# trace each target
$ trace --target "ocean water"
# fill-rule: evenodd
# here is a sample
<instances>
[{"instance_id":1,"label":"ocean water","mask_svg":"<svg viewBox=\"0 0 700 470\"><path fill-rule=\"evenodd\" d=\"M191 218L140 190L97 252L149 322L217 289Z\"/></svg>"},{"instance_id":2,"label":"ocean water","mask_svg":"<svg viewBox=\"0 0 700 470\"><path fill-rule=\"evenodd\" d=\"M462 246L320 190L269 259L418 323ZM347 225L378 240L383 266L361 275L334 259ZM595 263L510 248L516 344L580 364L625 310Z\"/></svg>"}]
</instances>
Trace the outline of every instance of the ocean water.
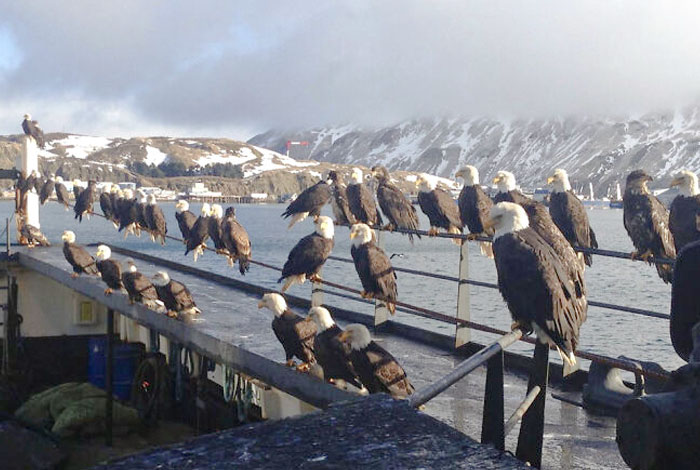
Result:
<instances>
[{"instance_id":1,"label":"ocean water","mask_svg":"<svg viewBox=\"0 0 700 470\"><path fill-rule=\"evenodd\" d=\"M580 349L612 356L624 355L641 360L657 362L667 369L675 369L684 363L675 353L670 342L668 321L590 306L587 320L581 331ZM653 267L639 262L595 256L593 266L585 271L589 299L669 313L671 288L659 279ZM193 258L183 256L185 250L182 244L169 239L164 247L151 242L148 236L123 238L110 223L97 216L78 224L70 213L52 201L41 208L41 228L51 241L58 244L63 230L71 229L76 233L78 243L105 241L150 254L189 264ZM237 217L250 233L254 259L281 267L295 243L313 230L312 222L307 220L288 230L286 221L279 216L284 209L284 205L237 205ZM406 236L384 233L383 238L387 254L398 254L391 260L394 266L421 270L453 276L458 276L459 248L449 240L423 238L411 244ZM457 284L398 272L399 300L450 315L455 314ZM601 248L631 252L632 245L623 226L621 209L595 209L588 212ZM511 319L506 306L497 290L471 286L471 317L473 321L504 329L509 329ZM322 271L323 278L357 289L362 288L352 264L329 260ZM470 275L472 279L496 283L494 262L480 255L478 244L470 242ZM207 252L197 261L197 267L221 274L241 278L239 270L228 267L223 257ZM276 289L279 272L253 264L243 280ZM395 320L449 334L454 334L454 326L398 312ZM337 226L333 255L350 259L349 229ZM325 294L325 303L372 314L373 306ZM174 214L174 203L161 203L168 220L169 234L180 236ZM290 288L290 293L310 297L311 285L307 284ZM0 213L10 217L15 203L11 201L0 201ZM480 342L491 342L495 336L473 331L473 339ZM513 350L531 354L532 346L523 343L513 346ZM427 219L421 215L421 227L428 228ZM201 204L192 204L191 210L197 214ZM323 211L330 215L330 207Z\"/></svg>"}]
</instances>

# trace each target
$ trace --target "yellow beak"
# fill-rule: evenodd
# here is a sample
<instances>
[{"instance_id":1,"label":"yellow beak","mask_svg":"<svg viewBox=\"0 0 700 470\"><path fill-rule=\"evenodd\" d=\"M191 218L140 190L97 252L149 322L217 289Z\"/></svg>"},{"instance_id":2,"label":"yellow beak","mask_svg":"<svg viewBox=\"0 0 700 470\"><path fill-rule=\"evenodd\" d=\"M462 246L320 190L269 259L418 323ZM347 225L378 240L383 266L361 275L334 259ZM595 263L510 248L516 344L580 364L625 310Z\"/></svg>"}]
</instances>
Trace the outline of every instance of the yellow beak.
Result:
<instances>
[{"instance_id":1,"label":"yellow beak","mask_svg":"<svg viewBox=\"0 0 700 470\"><path fill-rule=\"evenodd\" d=\"M262 300L261 299L258 303L258 307L259 309L265 307L265 302Z\"/></svg>"},{"instance_id":2,"label":"yellow beak","mask_svg":"<svg viewBox=\"0 0 700 470\"><path fill-rule=\"evenodd\" d=\"M683 178L677 177L678 178L674 178L670 184L670 187L673 187L681 185L683 182Z\"/></svg>"},{"instance_id":3,"label":"yellow beak","mask_svg":"<svg viewBox=\"0 0 700 470\"><path fill-rule=\"evenodd\" d=\"M496 220L493 218L488 218L483 224L483 226L484 230L488 230L492 228L496 224Z\"/></svg>"},{"instance_id":4,"label":"yellow beak","mask_svg":"<svg viewBox=\"0 0 700 470\"><path fill-rule=\"evenodd\" d=\"M554 176L551 176L547 178L547 184L551 184L553 183L555 179Z\"/></svg>"},{"instance_id":5,"label":"yellow beak","mask_svg":"<svg viewBox=\"0 0 700 470\"><path fill-rule=\"evenodd\" d=\"M349 338L350 337L350 333L348 331L344 331L338 335L337 338L338 340L342 342L346 342Z\"/></svg>"},{"instance_id":6,"label":"yellow beak","mask_svg":"<svg viewBox=\"0 0 700 470\"><path fill-rule=\"evenodd\" d=\"M356 237L357 233L355 231L351 231L349 237L351 238L349 239L354 239Z\"/></svg>"},{"instance_id":7,"label":"yellow beak","mask_svg":"<svg viewBox=\"0 0 700 470\"><path fill-rule=\"evenodd\" d=\"M493 183L496 184L499 182L500 182L501 178L500 176L497 176L493 178Z\"/></svg>"}]
</instances>

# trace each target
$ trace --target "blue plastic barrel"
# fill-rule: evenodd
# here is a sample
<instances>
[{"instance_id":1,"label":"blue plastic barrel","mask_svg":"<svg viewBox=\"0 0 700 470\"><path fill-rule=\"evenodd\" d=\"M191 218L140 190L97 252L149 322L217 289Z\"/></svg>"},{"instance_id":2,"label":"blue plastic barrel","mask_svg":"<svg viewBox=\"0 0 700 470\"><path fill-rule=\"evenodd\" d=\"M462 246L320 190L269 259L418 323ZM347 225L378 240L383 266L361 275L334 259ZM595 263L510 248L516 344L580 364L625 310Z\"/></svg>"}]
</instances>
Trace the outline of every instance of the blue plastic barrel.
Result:
<instances>
[{"instance_id":1,"label":"blue plastic barrel","mask_svg":"<svg viewBox=\"0 0 700 470\"><path fill-rule=\"evenodd\" d=\"M137 343L130 344L121 343L114 346L113 393L118 398L125 401L129 400L130 396L131 386L138 360L141 353L141 344ZM99 388L105 389L106 364L105 360L106 353L107 341L105 337L95 337L89 339L88 376L88 381Z\"/></svg>"}]
</instances>

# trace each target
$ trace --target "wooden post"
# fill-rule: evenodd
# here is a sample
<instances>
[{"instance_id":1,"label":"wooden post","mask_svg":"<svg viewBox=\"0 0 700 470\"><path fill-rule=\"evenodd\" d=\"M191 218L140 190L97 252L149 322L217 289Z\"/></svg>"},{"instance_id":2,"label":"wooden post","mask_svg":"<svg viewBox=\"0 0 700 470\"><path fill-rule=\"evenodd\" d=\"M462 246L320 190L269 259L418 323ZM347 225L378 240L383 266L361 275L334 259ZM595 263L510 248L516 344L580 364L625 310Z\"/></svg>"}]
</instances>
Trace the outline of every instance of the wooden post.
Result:
<instances>
[{"instance_id":1,"label":"wooden post","mask_svg":"<svg viewBox=\"0 0 700 470\"><path fill-rule=\"evenodd\" d=\"M485 389L482 422L481 442L484 444L491 444L497 449L503 451L505 447L504 412L504 381L503 374L504 354L502 350L487 361L487 373Z\"/></svg>"},{"instance_id":2,"label":"wooden post","mask_svg":"<svg viewBox=\"0 0 700 470\"><path fill-rule=\"evenodd\" d=\"M470 286L465 281L469 279L469 255L468 257L469 243L464 239L460 249L459 274L459 280L457 298L457 309L456 318L464 320L470 321ZM471 332L469 327L463 325L457 324L455 334L455 349L463 345L470 342L471 336Z\"/></svg>"},{"instance_id":3,"label":"wooden post","mask_svg":"<svg viewBox=\"0 0 700 470\"><path fill-rule=\"evenodd\" d=\"M17 168L27 176L33 171L38 169L38 148L36 143L32 137L24 135L21 158ZM39 196L36 192L29 191L27 194L26 203L24 210L26 223L34 226L40 229L39 212Z\"/></svg>"},{"instance_id":4,"label":"wooden post","mask_svg":"<svg viewBox=\"0 0 700 470\"><path fill-rule=\"evenodd\" d=\"M385 302L380 300L375 300L375 309L374 324L375 328L379 326L388 321L390 314ZM377 244L380 248L384 249L384 235L382 231L375 231L375 235L377 239Z\"/></svg>"},{"instance_id":5,"label":"wooden post","mask_svg":"<svg viewBox=\"0 0 700 470\"><path fill-rule=\"evenodd\" d=\"M549 367L549 346L537 341L534 354L528 386L528 395L537 385L541 390L523 417L518 442L516 453L517 458L537 468L541 467L543 439L545 406Z\"/></svg>"},{"instance_id":6,"label":"wooden post","mask_svg":"<svg viewBox=\"0 0 700 470\"><path fill-rule=\"evenodd\" d=\"M107 345L105 358L106 362L105 386L106 391L105 428L106 426L105 440L106 446L112 447L113 425L113 357L114 335L114 311L108 308L107 317Z\"/></svg>"}]
</instances>

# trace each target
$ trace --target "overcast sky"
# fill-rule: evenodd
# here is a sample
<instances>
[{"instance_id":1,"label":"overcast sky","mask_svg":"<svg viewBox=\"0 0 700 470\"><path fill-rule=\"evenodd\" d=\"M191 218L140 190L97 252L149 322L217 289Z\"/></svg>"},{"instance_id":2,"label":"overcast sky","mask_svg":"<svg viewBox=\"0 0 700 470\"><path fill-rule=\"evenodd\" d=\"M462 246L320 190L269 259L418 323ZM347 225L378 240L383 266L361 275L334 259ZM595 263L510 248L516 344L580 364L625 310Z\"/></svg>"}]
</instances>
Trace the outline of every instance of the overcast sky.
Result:
<instances>
[{"instance_id":1,"label":"overcast sky","mask_svg":"<svg viewBox=\"0 0 700 470\"><path fill-rule=\"evenodd\" d=\"M22 114L30 111L46 130L111 136L150 135L225 136L242 139L272 127L295 127L352 122L365 125L388 124L408 118L451 115L510 117L541 117L569 115L622 115L672 109L700 102L700 2L606 1L405 1L240 1L118 0L22 1L0 0L0 134L19 133Z\"/></svg>"}]
</instances>

